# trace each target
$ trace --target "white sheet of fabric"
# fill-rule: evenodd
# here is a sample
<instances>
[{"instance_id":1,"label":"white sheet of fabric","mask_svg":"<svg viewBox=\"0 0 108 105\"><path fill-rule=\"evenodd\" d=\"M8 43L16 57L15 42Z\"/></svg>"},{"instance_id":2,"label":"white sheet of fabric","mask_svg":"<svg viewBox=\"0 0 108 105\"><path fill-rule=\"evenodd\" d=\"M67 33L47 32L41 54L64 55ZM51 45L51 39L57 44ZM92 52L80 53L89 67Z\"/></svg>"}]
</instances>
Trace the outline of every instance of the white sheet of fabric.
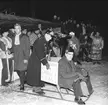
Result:
<instances>
[{"instance_id":1,"label":"white sheet of fabric","mask_svg":"<svg viewBox=\"0 0 108 105\"><path fill-rule=\"evenodd\" d=\"M20 38L19 40L21 33L15 36L15 43L13 44L17 45L20 45Z\"/></svg>"},{"instance_id":2,"label":"white sheet of fabric","mask_svg":"<svg viewBox=\"0 0 108 105\"><path fill-rule=\"evenodd\" d=\"M3 65L2 64L2 60L0 58L0 84L1 86L1 81L2 73Z\"/></svg>"}]
</instances>

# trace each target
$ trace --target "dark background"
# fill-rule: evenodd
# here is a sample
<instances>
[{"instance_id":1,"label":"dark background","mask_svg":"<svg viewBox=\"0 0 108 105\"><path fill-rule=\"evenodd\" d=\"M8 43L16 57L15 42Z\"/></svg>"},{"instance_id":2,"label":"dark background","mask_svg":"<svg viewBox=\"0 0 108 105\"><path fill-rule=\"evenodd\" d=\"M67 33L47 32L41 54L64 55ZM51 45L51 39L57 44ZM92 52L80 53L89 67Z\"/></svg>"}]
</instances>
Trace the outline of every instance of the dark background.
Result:
<instances>
[{"instance_id":1,"label":"dark background","mask_svg":"<svg viewBox=\"0 0 108 105\"><path fill-rule=\"evenodd\" d=\"M67 18L73 17L78 20L93 20L94 24L105 24L106 26L106 20L108 24L108 22L107 18L108 18L107 14L108 8L108 2L106 1L93 1L83 0L85 1L79 0L80 1L76 0L75 1L71 0L42 0L44 1L40 0L6 0L2 1L0 0L0 11L3 11L5 9L9 10L10 12L14 12L17 14L15 15L26 16L32 17L39 18L46 20L51 20L54 14L55 14L61 17L62 20L69 19ZM10 11L9 9L10 7Z\"/></svg>"},{"instance_id":2,"label":"dark background","mask_svg":"<svg viewBox=\"0 0 108 105\"><path fill-rule=\"evenodd\" d=\"M64 21L72 17L78 21L82 21L87 22L88 20L92 22L93 25L97 26L98 31L100 32L103 37L105 41L104 55L108 55L107 45L108 45L107 37L108 31L107 32L108 28L108 2L103 0L100 1L96 0L92 1L84 0L82 1L78 0L72 1L74 0L42 0L21 0L23 1L17 0L10 0L6 1L2 0L4 1L0 1L0 12L4 11L5 9L9 13L15 12L15 15L20 16L24 16L41 19L43 20L47 20L52 21L53 16L56 14L58 16L60 16L61 20Z\"/></svg>"}]
</instances>

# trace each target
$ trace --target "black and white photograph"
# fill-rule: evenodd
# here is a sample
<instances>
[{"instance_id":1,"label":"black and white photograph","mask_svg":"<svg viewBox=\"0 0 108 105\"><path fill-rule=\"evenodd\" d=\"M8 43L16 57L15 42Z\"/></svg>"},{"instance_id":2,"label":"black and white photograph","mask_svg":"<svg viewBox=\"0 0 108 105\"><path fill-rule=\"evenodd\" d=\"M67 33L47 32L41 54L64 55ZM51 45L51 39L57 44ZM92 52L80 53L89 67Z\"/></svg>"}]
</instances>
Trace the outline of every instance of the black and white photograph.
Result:
<instances>
[{"instance_id":1,"label":"black and white photograph","mask_svg":"<svg viewBox=\"0 0 108 105\"><path fill-rule=\"evenodd\" d=\"M108 105L108 46L107 48L108 43L107 38L108 40L108 14L107 16L108 8L108 1L102 0L0 0L0 105Z\"/></svg>"}]
</instances>

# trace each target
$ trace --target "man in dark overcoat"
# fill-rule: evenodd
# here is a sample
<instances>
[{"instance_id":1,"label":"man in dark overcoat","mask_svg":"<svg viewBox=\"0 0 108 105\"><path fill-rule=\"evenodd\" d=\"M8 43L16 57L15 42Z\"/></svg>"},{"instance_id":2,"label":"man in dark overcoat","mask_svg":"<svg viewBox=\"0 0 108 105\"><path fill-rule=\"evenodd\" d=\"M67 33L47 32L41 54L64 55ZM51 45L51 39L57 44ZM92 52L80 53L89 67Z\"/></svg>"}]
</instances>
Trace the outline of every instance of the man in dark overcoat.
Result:
<instances>
[{"instance_id":1,"label":"man in dark overcoat","mask_svg":"<svg viewBox=\"0 0 108 105\"><path fill-rule=\"evenodd\" d=\"M80 83L82 82L80 81L84 81L86 82L89 93L90 95L93 91L92 86L90 81L90 77L87 71L84 70L83 72L80 66L76 66L72 60L74 52L72 48L70 47L66 49L65 56L61 57L63 58L59 60L58 75L58 82L60 87L64 87L69 89L73 89L71 88L73 87L75 97L75 101L79 104L83 104L85 103L81 100L81 96L83 95Z\"/></svg>"},{"instance_id":2,"label":"man in dark overcoat","mask_svg":"<svg viewBox=\"0 0 108 105\"><path fill-rule=\"evenodd\" d=\"M48 70L49 66L49 65L46 58L46 49L45 51L46 46L46 42L48 42L52 38L50 34L46 34L43 36L42 34L41 37L36 40L33 45L33 51L30 57L28 64L27 73L26 77L27 79L27 83L32 86L33 86L33 92L35 92L42 95L43 93L44 95L44 93L41 88L41 87L43 84L43 82L41 80L41 62L44 66L45 64Z\"/></svg>"},{"instance_id":3,"label":"man in dark overcoat","mask_svg":"<svg viewBox=\"0 0 108 105\"><path fill-rule=\"evenodd\" d=\"M21 29L21 25L19 24L15 24L14 29L15 27L15 37L11 38L13 39L13 44L12 51L14 54L14 69L17 73L20 78L20 90L24 90L24 86L25 76L25 72L27 69L28 60L30 55L30 42L28 36L22 34Z\"/></svg>"}]
</instances>

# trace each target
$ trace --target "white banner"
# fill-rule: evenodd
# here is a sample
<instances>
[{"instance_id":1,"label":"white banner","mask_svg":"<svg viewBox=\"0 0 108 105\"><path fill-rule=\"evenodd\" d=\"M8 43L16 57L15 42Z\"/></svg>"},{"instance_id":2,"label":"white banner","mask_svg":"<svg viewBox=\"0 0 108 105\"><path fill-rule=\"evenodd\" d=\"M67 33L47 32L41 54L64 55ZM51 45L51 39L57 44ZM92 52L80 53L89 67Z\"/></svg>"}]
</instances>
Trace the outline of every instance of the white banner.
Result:
<instances>
[{"instance_id":1,"label":"white banner","mask_svg":"<svg viewBox=\"0 0 108 105\"><path fill-rule=\"evenodd\" d=\"M1 86L1 82L2 72L3 65L2 64L2 60L0 58L0 84Z\"/></svg>"},{"instance_id":2,"label":"white banner","mask_svg":"<svg viewBox=\"0 0 108 105\"><path fill-rule=\"evenodd\" d=\"M52 58L51 57L51 61L48 61L50 65L50 69L47 70L45 65L41 64L41 80L52 84L58 84L58 62L60 58L59 56L58 58L56 57Z\"/></svg>"}]
</instances>

